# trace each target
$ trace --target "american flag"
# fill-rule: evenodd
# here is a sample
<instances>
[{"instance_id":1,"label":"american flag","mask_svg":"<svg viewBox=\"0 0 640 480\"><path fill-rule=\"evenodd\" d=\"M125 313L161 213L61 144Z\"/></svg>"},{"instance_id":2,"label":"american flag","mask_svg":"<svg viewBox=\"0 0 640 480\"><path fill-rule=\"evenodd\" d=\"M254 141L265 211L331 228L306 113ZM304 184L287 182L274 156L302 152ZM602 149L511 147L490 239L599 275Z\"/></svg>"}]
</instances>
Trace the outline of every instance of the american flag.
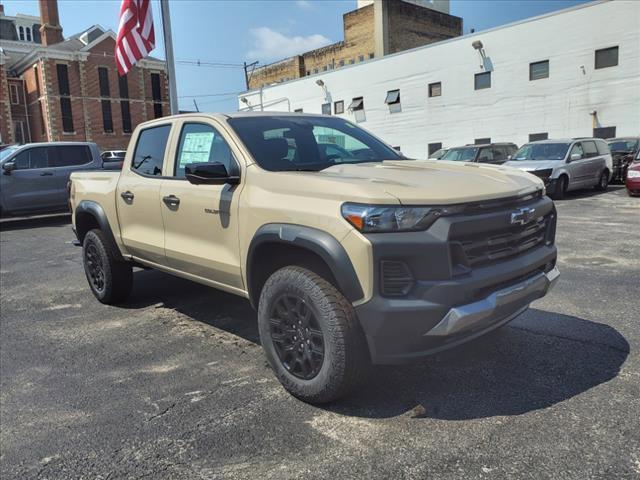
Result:
<instances>
[{"instance_id":1,"label":"american flag","mask_svg":"<svg viewBox=\"0 0 640 480\"><path fill-rule=\"evenodd\" d=\"M120 75L123 76L141 59L147 56L155 48L155 39L153 18L150 0L122 0L120 15L120 19L115 50L115 56L118 70Z\"/></svg>"}]
</instances>

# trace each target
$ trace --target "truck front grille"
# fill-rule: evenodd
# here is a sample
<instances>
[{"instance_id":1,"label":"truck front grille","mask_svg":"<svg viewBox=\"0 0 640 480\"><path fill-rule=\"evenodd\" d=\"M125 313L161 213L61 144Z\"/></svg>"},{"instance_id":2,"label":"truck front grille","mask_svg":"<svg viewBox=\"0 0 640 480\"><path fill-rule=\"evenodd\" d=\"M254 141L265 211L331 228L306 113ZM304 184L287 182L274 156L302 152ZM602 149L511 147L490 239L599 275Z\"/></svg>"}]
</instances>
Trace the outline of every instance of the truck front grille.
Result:
<instances>
[{"instance_id":1,"label":"truck front grille","mask_svg":"<svg viewBox=\"0 0 640 480\"><path fill-rule=\"evenodd\" d=\"M507 229L483 232L450 239L461 246L466 260L466 267L473 267L483 266L501 260L519 255L544 243L546 237L551 215L547 215L536 219L526 225L518 226L512 226Z\"/></svg>"}]
</instances>

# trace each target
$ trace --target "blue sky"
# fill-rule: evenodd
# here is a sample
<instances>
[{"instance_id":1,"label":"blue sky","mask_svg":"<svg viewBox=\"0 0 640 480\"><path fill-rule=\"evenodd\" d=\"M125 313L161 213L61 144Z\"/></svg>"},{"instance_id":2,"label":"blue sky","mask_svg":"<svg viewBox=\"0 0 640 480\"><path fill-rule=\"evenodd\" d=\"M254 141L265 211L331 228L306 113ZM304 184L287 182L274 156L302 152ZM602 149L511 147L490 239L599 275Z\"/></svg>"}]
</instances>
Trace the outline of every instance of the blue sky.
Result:
<instances>
[{"instance_id":1,"label":"blue sky","mask_svg":"<svg viewBox=\"0 0 640 480\"><path fill-rule=\"evenodd\" d=\"M343 39L342 14L356 8L356 0L170 0L174 48L177 65L178 92L180 108L194 110L193 96L201 111L235 111L237 107L236 93L244 89L244 73L242 67L232 66L217 67L191 65L183 62L196 61L237 65L258 60L263 64ZM463 17L465 34L472 28L478 31L583 3L587 0L451 0L451 14ZM95 24L117 31L120 0L59 0L60 19L67 37ZM20 13L38 15L37 0L0 0L5 6L5 15ZM162 39L159 0L152 0L156 27L157 48L152 55L164 58Z\"/></svg>"}]
</instances>

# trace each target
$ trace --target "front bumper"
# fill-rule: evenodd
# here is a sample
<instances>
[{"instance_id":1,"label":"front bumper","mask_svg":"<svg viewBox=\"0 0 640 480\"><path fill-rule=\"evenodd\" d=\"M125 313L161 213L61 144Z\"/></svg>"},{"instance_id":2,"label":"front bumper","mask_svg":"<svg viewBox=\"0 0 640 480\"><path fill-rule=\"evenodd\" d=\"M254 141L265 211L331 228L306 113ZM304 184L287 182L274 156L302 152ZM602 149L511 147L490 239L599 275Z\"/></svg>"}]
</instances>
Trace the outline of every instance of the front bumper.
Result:
<instances>
[{"instance_id":1,"label":"front bumper","mask_svg":"<svg viewBox=\"0 0 640 480\"><path fill-rule=\"evenodd\" d=\"M460 244L459 239L464 243L470 234L473 243L479 243L471 232L492 232L485 242L490 247L501 242L502 234L497 237L492 233L508 231L510 209L451 218L441 218L428 231L389 235L383 234L369 234L368 238L372 244L374 268L374 296L367 302L355 307L358 318L367 340L372 361L376 364L398 364L410 362L453 347L479 336L508 322L524 311L531 302L546 295L556 282L559 274L556 266L557 250L553 242L555 231L555 210L551 201L546 197L528 205L535 207L537 217L529 225L535 226L540 217L546 218L545 241L509 257L479 258L465 266L463 250L470 255L478 251ZM408 289L391 291L394 296L385 291L386 271L383 267L390 261L401 261L407 266L413 281Z\"/></svg>"}]
</instances>

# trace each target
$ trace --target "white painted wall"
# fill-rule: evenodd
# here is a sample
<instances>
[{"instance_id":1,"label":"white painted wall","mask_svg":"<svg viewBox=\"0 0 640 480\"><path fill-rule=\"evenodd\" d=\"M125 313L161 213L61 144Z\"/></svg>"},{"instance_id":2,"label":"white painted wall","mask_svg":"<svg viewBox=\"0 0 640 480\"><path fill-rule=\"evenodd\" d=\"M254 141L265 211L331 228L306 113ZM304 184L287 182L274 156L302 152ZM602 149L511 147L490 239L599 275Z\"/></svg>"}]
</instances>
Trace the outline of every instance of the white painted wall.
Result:
<instances>
[{"instance_id":1,"label":"white painted wall","mask_svg":"<svg viewBox=\"0 0 640 480\"><path fill-rule=\"evenodd\" d=\"M527 142L529 133L548 132L550 138L588 136L592 134L592 117L589 112L596 110L600 127L617 126L617 135L640 135L640 1L615 1L594 3L495 29L469 35L351 66L264 88L261 95L265 110L287 111L302 108L305 113L321 113L321 105L327 101L344 100L346 108L354 97L364 96L366 121L360 124L413 158L426 157L428 143L442 142L445 147L471 143L477 138L491 137L492 141L512 141L520 145ZM493 65L492 88L474 91L474 74L482 72L479 54L470 44L480 39ZM595 50L619 45L619 63L616 67L594 70ZM529 63L549 59L551 77L529 82ZM402 112L391 114L384 101L387 91L400 88ZM239 109L247 108L240 98L245 96L256 110L260 107L260 91L251 91L239 97ZM442 97L428 98L427 84L442 81ZM327 97L323 88L315 84L318 79L324 80ZM345 112L344 117L354 120L353 112Z\"/></svg>"}]
</instances>

